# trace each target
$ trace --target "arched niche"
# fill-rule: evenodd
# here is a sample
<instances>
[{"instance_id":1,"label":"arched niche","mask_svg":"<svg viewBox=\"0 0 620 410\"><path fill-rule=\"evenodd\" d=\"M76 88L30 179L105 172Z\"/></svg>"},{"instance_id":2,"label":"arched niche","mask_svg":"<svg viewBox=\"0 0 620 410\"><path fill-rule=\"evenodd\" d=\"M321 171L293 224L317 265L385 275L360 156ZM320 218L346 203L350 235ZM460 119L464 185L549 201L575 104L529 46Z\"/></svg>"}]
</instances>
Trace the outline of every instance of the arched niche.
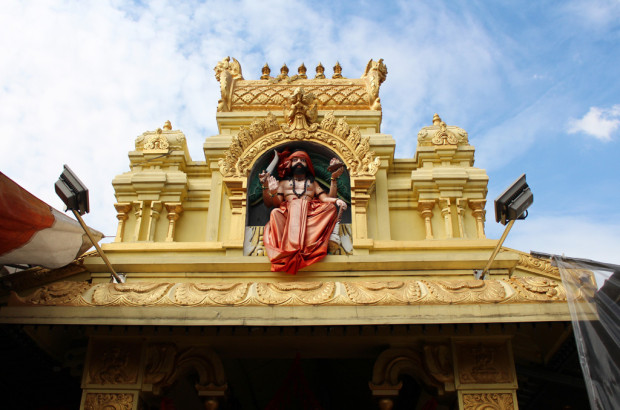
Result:
<instances>
[{"instance_id":1,"label":"arched niche","mask_svg":"<svg viewBox=\"0 0 620 410\"><path fill-rule=\"evenodd\" d=\"M281 144L262 154L254 163L247 180L248 194L247 205L246 226L263 226L268 222L271 209L265 206L263 202L262 189L258 178L259 174L265 170L272 159L274 149L280 152L288 148L291 153L298 150L302 150L308 153L311 159L316 175L316 180L327 193L330 188L330 182L331 174L327 169L330 160L335 157L343 161L335 152L322 145L308 141L301 141ZM347 224L351 224L351 183L349 174L346 171L338 180L338 196L348 204L347 210L343 213L341 222Z\"/></svg>"},{"instance_id":2,"label":"arched niche","mask_svg":"<svg viewBox=\"0 0 620 410\"><path fill-rule=\"evenodd\" d=\"M254 120L248 127L242 127L237 135L233 135L230 147L219 161L219 166L230 205L231 215L228 238L223 244L227 249L244 248L244 240L247 236L245 231L247 222L256 223L263 222L258 216L247 215L248 202L248 181L265 167L274 149L285 145L311 148L312 151L337 157L343 161L347 167L351 190L350 203L352 248L369 248L373 242L367 237L367 212L368 202L375 183L375 175L381 162L370 149L370 137L361 135L359 128L349 126L345 118L336 119L332 112L328 112L320 123L308 123L302 118L288 124L279 124L271 113L263 118Z\"/></svg>"}]
</instances>

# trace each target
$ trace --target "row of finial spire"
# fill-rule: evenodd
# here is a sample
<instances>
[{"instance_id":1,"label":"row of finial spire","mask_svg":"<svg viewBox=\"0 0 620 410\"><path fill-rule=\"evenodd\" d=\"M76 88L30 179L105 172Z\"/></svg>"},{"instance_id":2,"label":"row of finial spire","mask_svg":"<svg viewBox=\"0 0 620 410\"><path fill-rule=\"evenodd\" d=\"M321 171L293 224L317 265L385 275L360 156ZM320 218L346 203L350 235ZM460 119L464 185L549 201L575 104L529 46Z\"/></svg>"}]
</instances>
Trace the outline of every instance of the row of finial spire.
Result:
<instances>
[{"instance_id":1,"label":"row of finial spire","mask_svg":"<svg viewBox=\"0 0 620 410\"><path fill-rule=\"evenodd\" d=\"M333 68L334 73L331 79L339 79L346 78L342 76L342 67L338 61ZM262 69L261 80L268 80L274 77L270 77L271 70L269 66L266 62ZM325 68L320 62L316 67L316 72L315 79L325 79ZM307 79L308 77L306 73L307 70L303 62L298 68L298 72L297 77L303 79ZM275 78L281 79L288 78L289 69L285 62L280 70L280 75Z\"/></svg>"}]
</instances>

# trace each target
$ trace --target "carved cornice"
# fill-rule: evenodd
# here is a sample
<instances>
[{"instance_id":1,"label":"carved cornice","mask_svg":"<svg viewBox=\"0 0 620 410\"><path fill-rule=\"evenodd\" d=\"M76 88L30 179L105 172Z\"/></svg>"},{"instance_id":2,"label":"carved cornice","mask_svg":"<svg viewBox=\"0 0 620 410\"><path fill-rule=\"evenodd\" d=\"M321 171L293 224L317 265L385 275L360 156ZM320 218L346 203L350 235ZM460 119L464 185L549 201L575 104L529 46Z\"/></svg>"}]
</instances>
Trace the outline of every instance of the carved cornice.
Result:
<instances>
[{"instance_id":1,"label":"carved cornice","mask_svg":"<svg viewBox=\"0 0 620 410\"><path fill-rule=\"evenodd\" d=\"M545 276L555 278L553 279L561 280L560 274L558 268L553 266L549 260L539 259L532 256L526 253L515 251L513 251L519 254L519 261L517 267Z\"/></svg>"},{"instance_id":2,"label":"carved cornice","mask_svg":"<svg viewBox=\"0 0 620 410\"><path fill-rule=\"evenodd\" d=\"M224 177L245 177L249 172L254 161L264 152L287 142L302 141L311 141L320 143L328 147L338 154L344 162L352 177L367 176L374 176L379 168L380 162L379 157L374 157L374 152L370 151L370 138L362 136L358 127L350 127L344 118L335 119L333 112L328 112L323 119L320 124L308 122L309 117L301 113L296 115L302 119L299 123L286 124L279 126L274 115L270 113L265 118L254 120L249 127L242 127L237 135L233 136L231 144L224 157L219 160L220 171ZM288 107L287 113L293 112L293 108Z\"/></svg>"},{"instance_id":3,"label":"carved cornice","mask_svg":"<svg viewBox=\"0 0 620 410\"><path fill-rule=\"evenodd\" d=\"M283 66L280 75L273 77L269 75L271 71L266 63L262 70L261 80L244 80L241 74L241 66L236 59L228 57L218 63L214 69L221 88L221 97L218 103L218 111L222 112L233 111L259 111L279 109L293 93L296 88L302 86L307 92L315 95L318 109L325 110L331 109L374 110L381 110L379 95L380 85L385 81L387 74L387 69L382 59L375 61L370 59L363 75L358 79L352 79L344 78L338 71L332 79L327 79L324 74L322 65L317 66L317 76L313 79L307 79L305 66L300 66L298 75L288 76L288 67ZM342 68L338 64L334 69Z\"/></svg>"},{"instance_id":4,"label":"carved cornice","mask_svg":"<svg viewBox=\"0 0 620 410\"><path fill-rule=\"evenodd\" d=\"M15 306L142 306L356 306L443 305L534 303L566 303L566 292L560 283L544 278L527 277L496 280L426 280L355 282L248 282L212 284L208 283L159 283L93 284L78 282L59 282L40 288L31 295L23 298L12 292L9 304Z\"/></svg>"}]
</instances>

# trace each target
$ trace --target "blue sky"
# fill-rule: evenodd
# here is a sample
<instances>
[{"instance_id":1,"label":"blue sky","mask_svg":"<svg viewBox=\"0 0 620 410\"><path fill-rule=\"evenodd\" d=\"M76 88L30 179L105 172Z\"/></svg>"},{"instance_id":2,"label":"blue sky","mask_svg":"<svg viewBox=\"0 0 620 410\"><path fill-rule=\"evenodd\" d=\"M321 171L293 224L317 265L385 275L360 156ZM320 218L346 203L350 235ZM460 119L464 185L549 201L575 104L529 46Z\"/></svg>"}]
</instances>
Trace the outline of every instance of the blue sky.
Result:
<instances>
[{"instance_id":1,"label":"blue sky","mask_svg":"<svg viewBox=\"0 0 620 410\"><path fill-rule=\"evenodd\" d=\"M506 245L525 251L534 250L620 263L620 161L620 29L620 0L518 2L514 1L386 2L269 1L181 2L61 1L18 2L5 0L0 18L0 123L0 170L56 208L63 209L52 189L64 163L68 163L91 189L91 211L86 222L110 236L116 231L112 177L128 170L128 155L138 134L161 127L167 119L186 134L193 160L204 160L201 146L206 137L217 134L215 114L219 91L212 67L226 55L239 59L245 79L257 79L265 61L276 71L285 62L293 72L303 61L311 73L320 60L329 73L338 60L346 77L360 77L369 59L384 58L389 74L380 91L384 114L382 130L397 140L397 158L413 157L418 129L429 124L436 111L447 124L464 127L476 149L476 166L486 169L490 178L487 211L487 236L497 239L504 228L494 222L492 200L523 172L536 197L527 220L516 223Z\"/></svg>"}]
</instances>

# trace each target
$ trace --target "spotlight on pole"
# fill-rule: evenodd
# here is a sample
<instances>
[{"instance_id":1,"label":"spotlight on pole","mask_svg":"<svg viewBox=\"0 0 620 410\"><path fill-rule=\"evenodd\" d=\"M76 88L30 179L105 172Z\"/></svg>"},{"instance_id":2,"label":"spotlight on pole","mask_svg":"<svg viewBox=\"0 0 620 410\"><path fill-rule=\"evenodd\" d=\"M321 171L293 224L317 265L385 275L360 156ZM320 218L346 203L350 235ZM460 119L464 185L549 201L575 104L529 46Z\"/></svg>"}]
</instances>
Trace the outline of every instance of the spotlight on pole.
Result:
<instances>
[{"instance_id":1,"label":"spotlight on pole","mask_svg":"<svg viewBox=\"0 0 620 410\"><path fill-rule=\"evenodd\" d=\"M109 269L116 283L124 283L125 279L117 274L98 243L93 237L89 229L86 225L81 216L82 215L89 212L89 193L87 188L65 163L63 166L63 171L55 185L55 190L57 194L66 206L67 210L71 210L100 256Z\"/></svg>"},{"instance_id":2,"label":"spotlight on pole","mask_svg":"<svg viewBox=\"0 0 620 410\"><path fill-rule=\"evenodd\" d=\"M475 270L474 275L476 279L486 278L491 265L498 253L508 234L514 223L518 219L524 219L528 216L527 209L533 202L533 194L526 182L526 177L524 173L507 189L495 200L495 213L496 221L506 226L504 232L485 267L482 271Z\"/></svg>"}]
</instances>

